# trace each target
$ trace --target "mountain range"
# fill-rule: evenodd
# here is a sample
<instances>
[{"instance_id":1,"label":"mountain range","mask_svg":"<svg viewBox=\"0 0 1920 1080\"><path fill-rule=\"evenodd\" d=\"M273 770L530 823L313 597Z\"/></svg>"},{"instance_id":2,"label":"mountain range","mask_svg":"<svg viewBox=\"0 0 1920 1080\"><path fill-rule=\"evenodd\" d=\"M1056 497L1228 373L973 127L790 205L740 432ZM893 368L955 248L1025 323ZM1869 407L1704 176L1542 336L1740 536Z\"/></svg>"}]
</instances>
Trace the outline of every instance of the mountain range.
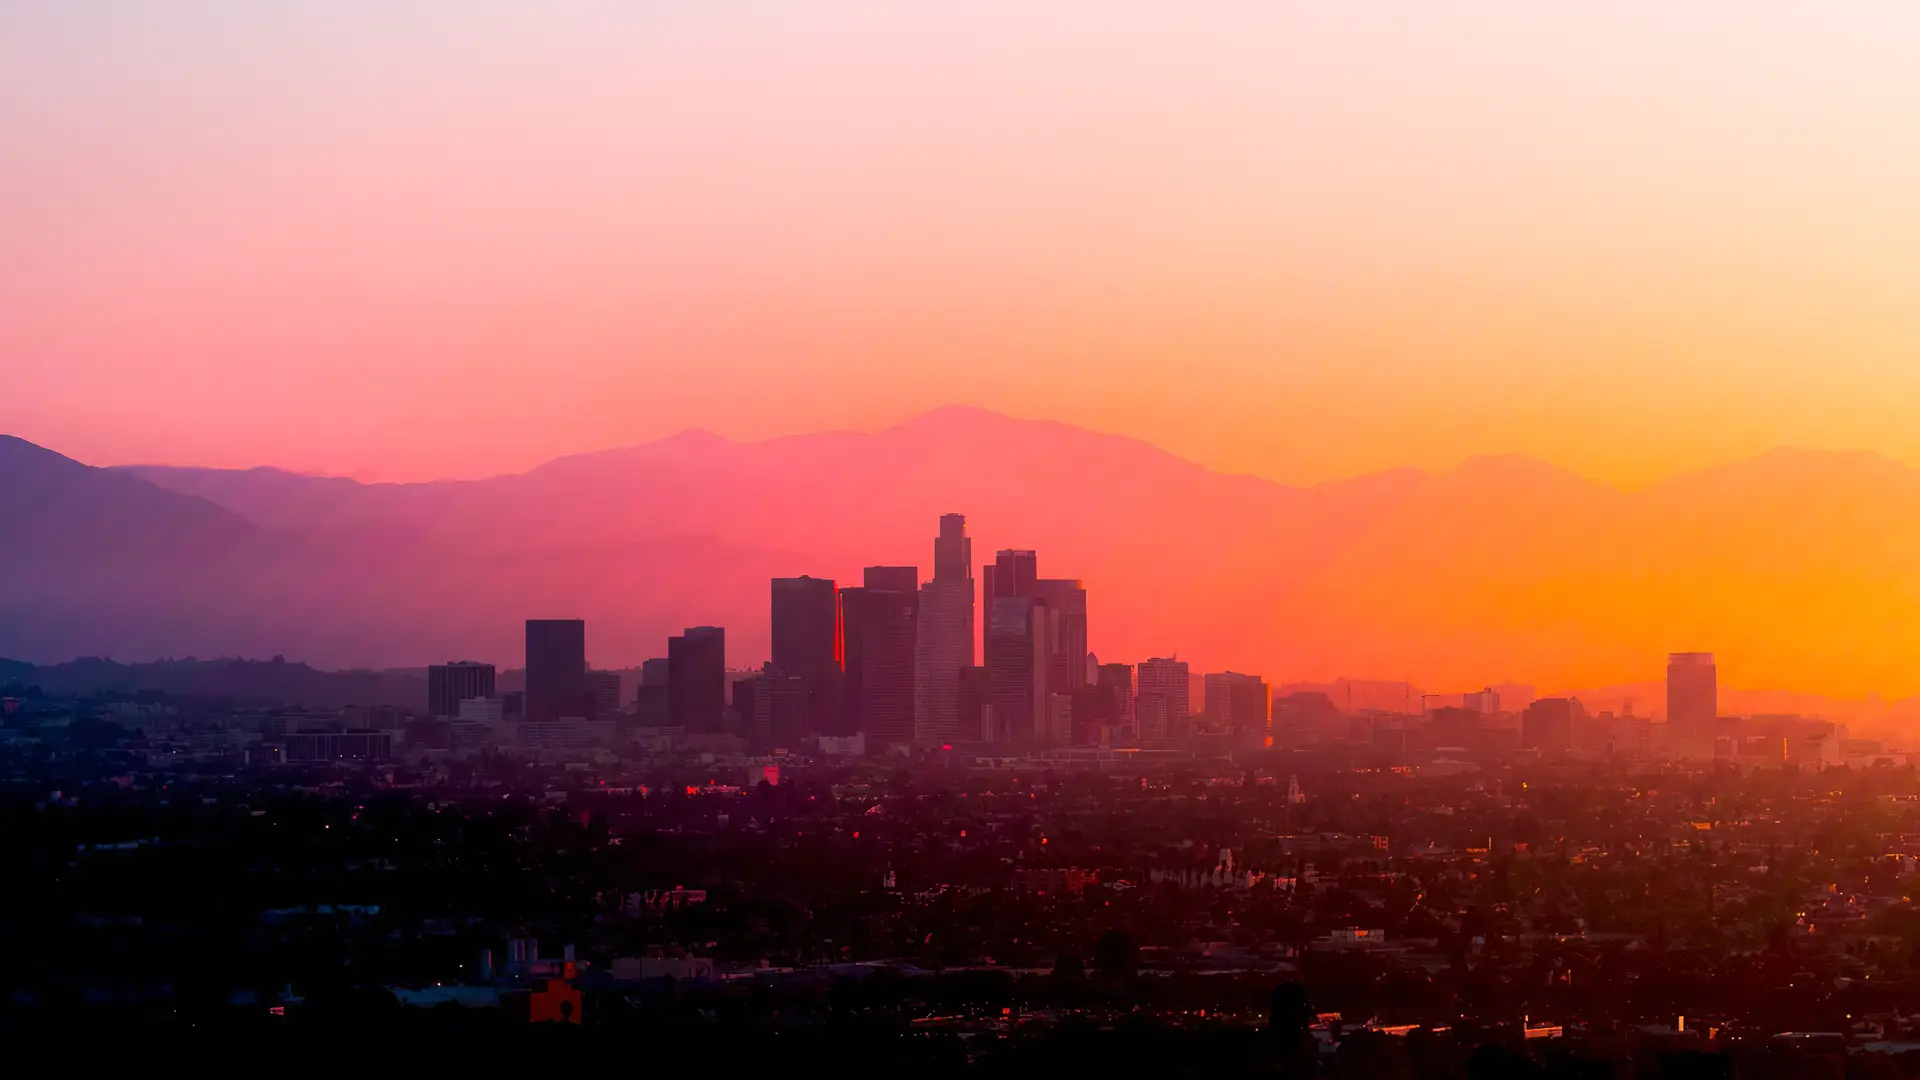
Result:
<instances>
[{"instance_id":1,"label":"mountain range","mask_svg":"<svg viewBox=\"0 0 1920 1080\"><path fill-rule=\"evenodd\" d=\"M1436 475L1408 468L1304 487L1216 472L1128 438L953 406L874 434L832 432L741 443L696 430L642 445L557 459L525 473L475 481L373 484L260 468L90 467L19 439L0 438L0 654L43 663L75 656L288 655L325 667L400 666L465 656L518 664L523 618L586 617L595 665L622 666L663 652L665 636L693 623L728 626L730 664L753 665L767 655L768 577L807 573L855 582L864 564L918 564L926 576L939 514L967 513L979 563L1000 547L1036 548L1042 575L1082 578L1089 590L1093 649L1106 660L1180 654L1200 668L1263 672L1273 681L1355 674L1457 690L1507 680L1559 688L1658 681L1667 651L1716 651L1724 683L1861 698L1920 695L1920 471L1871 454L1780 450L1625 492L1527 457L1482 457Z\"/></svg>"}]
</instances>

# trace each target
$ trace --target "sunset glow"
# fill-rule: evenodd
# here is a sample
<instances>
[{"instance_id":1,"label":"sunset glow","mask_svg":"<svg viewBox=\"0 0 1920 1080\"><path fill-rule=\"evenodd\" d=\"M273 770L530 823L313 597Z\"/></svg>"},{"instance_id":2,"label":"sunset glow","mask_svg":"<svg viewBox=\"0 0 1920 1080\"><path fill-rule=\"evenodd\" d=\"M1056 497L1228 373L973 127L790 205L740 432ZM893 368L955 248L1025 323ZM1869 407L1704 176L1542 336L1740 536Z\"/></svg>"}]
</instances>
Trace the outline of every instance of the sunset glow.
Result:
<instances>
[{"instance_id":1,"label":"sunset glow","mask_svg":"<svg viewBox=\"0 0 1920 1080\"><path fill-rule=\"evenodd\" d=\"M1629 486L1785 445L1878 451L1917 464L1920 153L1909 136L1920 97L1920 15L1910 5L1720 4L1587 9L1522 3L1420 5L886 4L569 4L564 11L505 3L28 3L0 10L0 350L8 371L0 427L91 461L286 467L391 480L486 475L699 426L741 439L839 428L871 431L954 401L1138 436L1211 467L1298 482L1517 451Z\"/></svg>"}]
</instances>

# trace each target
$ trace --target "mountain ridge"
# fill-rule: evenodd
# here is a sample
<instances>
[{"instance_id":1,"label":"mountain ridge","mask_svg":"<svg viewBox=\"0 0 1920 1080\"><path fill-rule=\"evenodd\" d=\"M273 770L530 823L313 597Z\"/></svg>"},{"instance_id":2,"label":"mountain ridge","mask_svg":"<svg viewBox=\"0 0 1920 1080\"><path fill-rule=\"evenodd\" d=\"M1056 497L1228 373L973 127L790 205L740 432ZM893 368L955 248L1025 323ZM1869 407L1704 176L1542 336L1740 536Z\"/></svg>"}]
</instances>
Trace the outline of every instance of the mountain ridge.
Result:
<instances>
[{"instance_id":1,"label":"mountain ridge","mask_svg":"<svg viewBox=\"0 0 1920 1080\"><path fill-rule=\"evenodd\" d=\"M1920 626L1920 471L1872 454L1784 449L1628 491L1524 455L1484 455L1437 473L1406 467L1302 486L1209 469L1137 439L961 407L936 410L875 433L825 432L746 442L694 430L486 479L373 484L286 472L133 466L94 471L212 504L252 525L248 540L227 559L189 553L130 567L124 577L0 570L0 596L41 620L38 639L0 628L0 656L285 654L336 667L395 666L451 655L516 656L518 621L529 611L572 607L592 622L596 662L627 664L658 653L665 635L701 622L729 625L730 657L750 665L766 655L766 577L806 573L856 582L864 564L926 564L938 514L968 513L980 563L1001 546L1039 549L1043 574L1080 577L1092 592L1095 652L1133 660L1176 646L1205 668L1261 671L1278 683L1360 672L1406 676L1442 689L1485 683L1490 673L1522 673L1539 685L1626 685L1654 677L1671 648L1715 648L1733 682L1797 686L1842 698L1920 693L1909 645Z\"/></svg>"}]
</instances>

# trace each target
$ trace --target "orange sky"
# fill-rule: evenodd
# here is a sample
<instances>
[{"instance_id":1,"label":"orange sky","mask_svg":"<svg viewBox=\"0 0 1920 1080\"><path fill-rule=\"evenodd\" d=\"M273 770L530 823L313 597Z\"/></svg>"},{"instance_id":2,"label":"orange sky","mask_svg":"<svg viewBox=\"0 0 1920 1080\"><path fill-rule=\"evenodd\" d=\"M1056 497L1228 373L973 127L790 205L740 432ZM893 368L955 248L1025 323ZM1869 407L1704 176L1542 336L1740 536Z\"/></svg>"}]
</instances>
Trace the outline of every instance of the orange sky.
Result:
<instances>
[{"instance_id":1,"label":"orange sky","mask_svg":"<svg viewBox=\"0 0 1920 1080\"><path fill-rule=\"evenodd\" d=\"M939 3L643 4L106 2L15 0L0 15L0 428L92 462L263 463L384 478L488 474L698 425L741 438L838 427L871 429L958 401L1136 435L1214 467L1306 481L1402 464L1444 467L1476 452L1524 451L1624 485L1782 445L1871 449L1920 464L1920 178L1919 9L1907 4L1347 4Z\"/></svg>"}]
</instances>

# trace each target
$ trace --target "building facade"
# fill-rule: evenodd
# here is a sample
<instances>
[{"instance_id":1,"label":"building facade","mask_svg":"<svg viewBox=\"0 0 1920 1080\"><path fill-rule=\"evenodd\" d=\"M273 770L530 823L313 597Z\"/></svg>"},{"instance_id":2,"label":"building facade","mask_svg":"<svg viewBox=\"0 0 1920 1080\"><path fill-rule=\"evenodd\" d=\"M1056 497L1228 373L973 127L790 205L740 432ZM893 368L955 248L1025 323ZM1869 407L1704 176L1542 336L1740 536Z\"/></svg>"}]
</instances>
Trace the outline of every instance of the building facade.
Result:
<instances>
[{"instance_id":1,"label":"building facade","mask_svg":"<svg viewBox=\"0 0 1920 1080\"><path fill-rule=\"evenodd\" d=\"M771 665L788 676L806 679L811 697L809 728L811 734L843 734L845 657L843 612L840 592L834 580L804 576L771 580Z\"/></svg>"},{"instance_id":2,"label":"building facade","mask_svg":"<svg viewBox=\"0 0 1920 1080\"><path fill-rule=\"evenodd\" d=\"M971 724L963 716L960 695L963 672L975 665L975 586L972 569L971 543L963 514L947 514L940 519L940 533L935 542L935 578L919 587L914 662L914 740L930 746L978 739L977 716Z\"/></svg>"},{"instance_id":3,"label":"building facade","mask_svg":"<svg viewBox=\"0 0 1920 1080\"><path fill-rule=\"evenodd\" d=\"M428 716L446 718L459 715L461 702L474 698L492 697L495 693L496 672L493 665L469 661L454 661L446 664L432 665L428 668Z\"/></svg>"},{"instance_id":4,"label":"building facade","mask_svg":"<svg viewBox=\"0 0 1920 1080\"><path fill-rule=\"evenodd\" d=\"M695 734L719 734L724 732L723 720L726 704L725 637L723 627L689 627L681 635L668 638L667 712L669 724Z\"/></svg>"},{"instance_id":5,"label":"building facade","mask_svg":"<svg viewBox=\"0 0 1920 1080\"><path fill-rule=\"evenodd\" d=\"M1677 741L1693 743L1711 741L1717 714L1717 671L1713 654L1701 652L1672 653L1668 661L1666 687L1667 720L1671 737Z\"/></svg>"},{"instance_id":6,"label":"building facade","mask_svg":"<svg viewBox=\"0 0 1920 1080\"><path fill-rule=\"evenodd\" d=\"M529 722L544 722L566 717L584 717L588 710L588 688L586 683L585 620L527 620L525 635L526 657L526 711Z\"/></svg>"}]
</instances>

